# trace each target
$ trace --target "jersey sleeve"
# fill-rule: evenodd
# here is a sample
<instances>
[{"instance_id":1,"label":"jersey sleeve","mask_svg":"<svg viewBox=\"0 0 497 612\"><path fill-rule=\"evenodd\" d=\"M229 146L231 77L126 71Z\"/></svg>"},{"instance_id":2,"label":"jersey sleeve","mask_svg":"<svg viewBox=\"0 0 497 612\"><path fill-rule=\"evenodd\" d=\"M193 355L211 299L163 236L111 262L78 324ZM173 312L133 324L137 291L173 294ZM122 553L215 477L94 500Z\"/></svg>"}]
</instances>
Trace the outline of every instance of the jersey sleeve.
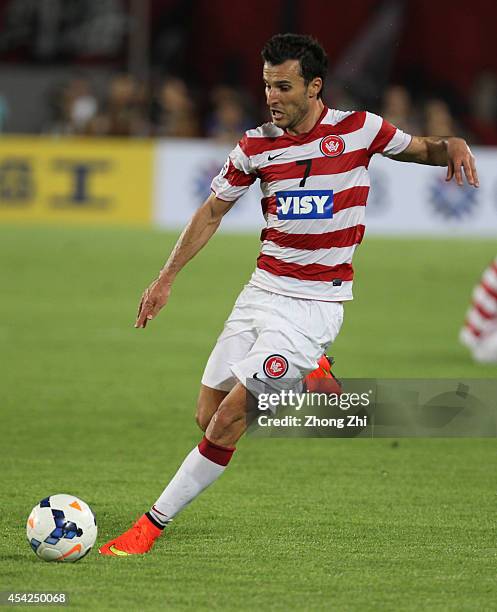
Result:
<instances>
[{"instance_id":1,"label":"jersey sleeve","mask_svg":"<svg viewBox=\"0 0 497 612\"><path fill-rule=\"evenodd\" d=\"M366 133L368 141L367 144L368 155L371 156L377 153L388 156L397 155L404 151L411 142L412 136L397 128L389 122L381 117L367 111L366 116Z\"/></svg>"},{"instance_id":2,"label":"jersey sleeve","mask_svg":"<svg viewBox=\"0 0 497 612\"><path fill-rule=\"evenodd\" d=\"M211 189L217 198L226 201L233 202L239 199L255 181L257 177L255 170L251 166L250 159L245 153L242 148L245 135L237 146L232 150L219 174L213 180L211 184Z\"/></svg>"}]
</instances>

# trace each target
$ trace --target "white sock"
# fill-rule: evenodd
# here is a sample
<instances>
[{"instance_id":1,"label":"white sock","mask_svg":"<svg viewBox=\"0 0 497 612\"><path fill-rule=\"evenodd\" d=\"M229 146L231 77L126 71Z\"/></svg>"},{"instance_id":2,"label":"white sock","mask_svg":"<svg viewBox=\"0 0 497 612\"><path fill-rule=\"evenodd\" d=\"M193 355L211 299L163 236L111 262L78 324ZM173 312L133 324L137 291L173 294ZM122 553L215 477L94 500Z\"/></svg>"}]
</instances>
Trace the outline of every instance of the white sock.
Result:
<instances>
[{"instance_id":1,"label":"white sock","mask_svg":"<svg viewBox=\"0 0 497 612\"><path fill-rule=\"evenodd\" d=\"M148 513L160 526L164 526L170 521L184 508L223 473L235 449L219 447L213 444L204 437L201 443L192 450L185 459L173 478Z\"/></svg>"}]
</instances>

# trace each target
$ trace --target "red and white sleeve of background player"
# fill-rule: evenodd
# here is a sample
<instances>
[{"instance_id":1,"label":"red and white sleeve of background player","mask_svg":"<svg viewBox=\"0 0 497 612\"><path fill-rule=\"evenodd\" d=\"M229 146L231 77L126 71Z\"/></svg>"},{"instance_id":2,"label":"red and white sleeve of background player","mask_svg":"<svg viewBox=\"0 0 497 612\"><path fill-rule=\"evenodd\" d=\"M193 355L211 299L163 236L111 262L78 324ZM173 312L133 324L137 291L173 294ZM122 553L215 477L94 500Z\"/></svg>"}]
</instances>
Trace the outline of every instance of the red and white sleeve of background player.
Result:
<instances>
[{"instance_id":1,"label":"red and white sleeve of background player","mask_svg":"<svg viewBox=\"0 0 497 612\"><path fill-rule=\"evenodd\" d=\"M465 326L472 334L476 338L480 337L487 326L493 326L497 321L497 257L485 270L478 285L474 288L472 297L473 301L466 318Z\"/></svg>"}]
</instances>

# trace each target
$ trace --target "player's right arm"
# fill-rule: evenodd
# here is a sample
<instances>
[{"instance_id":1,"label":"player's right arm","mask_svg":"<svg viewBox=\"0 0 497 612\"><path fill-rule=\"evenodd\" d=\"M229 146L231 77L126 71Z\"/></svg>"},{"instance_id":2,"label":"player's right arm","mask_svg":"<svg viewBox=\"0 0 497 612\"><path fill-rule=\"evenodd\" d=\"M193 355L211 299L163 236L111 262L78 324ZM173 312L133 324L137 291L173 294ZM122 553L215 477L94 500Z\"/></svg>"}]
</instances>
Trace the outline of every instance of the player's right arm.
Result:
<instances>
[{"instance_id":1,"label":"player's right arm","mask_svg":"<svg viewBox=\"0 0 497 612\"><path fill-rule=\"evenodd\" d=\"M149 320L153 319L166 304L170 294L172 284L176 276L180 271L201 249L209 240L217 230L224 215L230 210L234 203L221 200L212 193L192 217L180 236L167 261L157 277L144 292L141 299L135 324L135 328L145 328Z\"/></svg>"},{"instance_id":2,"label":"player's right arm","mask_svg":"<svg viewBox=\"0 0 497 612\"><path fill-rule=\"evenodd\" d=\"M176 276L189 260L193 258L209 240L218 228L224 216L257 178L256 169L252 167L250 160L244 149L247 141L247 136L244 136L228 157L221 171L213 180L211 186L212 194L193 216L181 235L158 277L143 293L139 307L135 327L144 328L149 320L153 319L166 304L170 294L172 284Z\"/></svg>"}]
</instances>

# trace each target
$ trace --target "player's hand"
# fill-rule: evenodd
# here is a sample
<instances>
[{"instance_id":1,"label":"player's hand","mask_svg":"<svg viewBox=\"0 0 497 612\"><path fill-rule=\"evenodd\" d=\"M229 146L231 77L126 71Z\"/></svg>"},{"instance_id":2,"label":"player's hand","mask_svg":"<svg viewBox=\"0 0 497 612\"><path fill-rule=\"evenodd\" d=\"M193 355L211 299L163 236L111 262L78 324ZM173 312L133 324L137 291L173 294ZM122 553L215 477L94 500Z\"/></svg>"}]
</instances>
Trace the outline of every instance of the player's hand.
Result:
<instances>
[{"instance_id":1,"label":"player's hand","mask_svg":"<svg viewBox=\"0 0 497 612\"><path fill-rule=\"evenodd\" d=\"M475 158L465 140L461 138L449 138L447 142L447 149L448 165L446 181L450 181L454 176L458 186L463 186L463 169L468 183L476 188L480 186L475 163Z\"/></svg>"},{"instance_id":2,"label":"player's hand","mask_svg":"<svg viewBox=\"0 0 497 612\"><path fill-rule=\"evenodd\" d=\"M139 305L137 317L135 324L135 328L145 328L149 320L155 318L159 312L166 304L169 298L171 289L171 285L164 282L156 278L144 292Z\"/></svg>"}]
</instances>

